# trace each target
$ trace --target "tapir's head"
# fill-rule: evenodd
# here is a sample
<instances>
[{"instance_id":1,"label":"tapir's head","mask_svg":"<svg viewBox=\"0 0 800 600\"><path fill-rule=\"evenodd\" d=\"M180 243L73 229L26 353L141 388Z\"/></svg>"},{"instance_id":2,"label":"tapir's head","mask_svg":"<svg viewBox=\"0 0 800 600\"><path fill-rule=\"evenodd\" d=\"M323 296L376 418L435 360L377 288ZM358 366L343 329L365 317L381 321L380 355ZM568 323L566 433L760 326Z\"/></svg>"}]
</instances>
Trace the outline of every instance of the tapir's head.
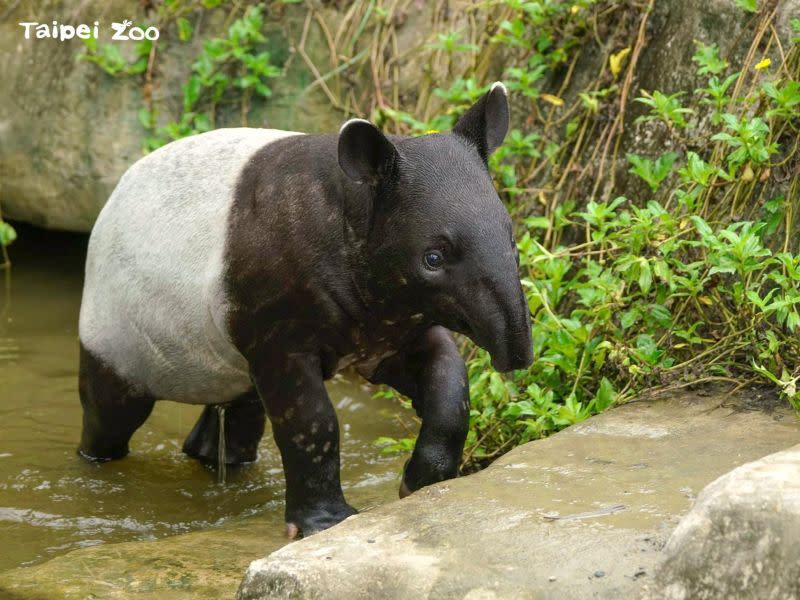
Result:
<instances>
[{"instance_id":1,"label":"tapir's head","mask_svg":"<svg viewBox=\"0 0 800 600\"><path fill-rule=\"evenodd\" d=\"M517 252L510 218L495 190L487 168L487 158L502 142L509 127L509 109L506 88L497 82L456 124L452 132L409 138L387 138L374 125L362 120L350 120L341 128L338 144L338 161L346 176L372 188L364 279L370 298L384 315L412 314L426 322L439 324L469 336L475 343L489 351L496 369L503 371L528 367L533 357L529 309L520 284Z\"/></svg>"}]
</instances>

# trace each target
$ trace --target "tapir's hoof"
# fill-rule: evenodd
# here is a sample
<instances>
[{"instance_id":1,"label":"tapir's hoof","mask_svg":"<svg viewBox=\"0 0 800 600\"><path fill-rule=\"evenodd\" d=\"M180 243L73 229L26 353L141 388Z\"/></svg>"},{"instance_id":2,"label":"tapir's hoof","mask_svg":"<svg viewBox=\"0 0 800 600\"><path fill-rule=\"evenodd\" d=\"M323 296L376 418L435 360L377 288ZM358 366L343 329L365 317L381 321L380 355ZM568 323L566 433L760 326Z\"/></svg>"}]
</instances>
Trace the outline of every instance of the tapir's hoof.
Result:
<instances>
[{"instance_id":1,"label":"tapir's hoof","mask_svg":"<svg viewBox=\"0 0 800 600\"><path fill-rule=\"evenodd\" d=\"M102 463L123 458L128 455L129 451L128 447L126 444L124 447L114 448L109 448L101 450L95 449L85 448L81 446L77 449L77 453L80 457L88 462L97 463Z\"/></svg>"},{"instance_id":2,"label":"tapir's hoof","mask_svg":"<svg viewBox=\"0 0 800 600\"><path fill-rule=\"evenodd\" d=\"M215 467L219 465L219 453L216 446L198 445L193 444L187 441L181 450L188 456L201 462L201 463ZM226 448L225 455L225 464L229 467L235 467L251 463L257 461L257 452L250 450L243 452L237 448Z\"/></svg>"},{"instance_id":3,"label":"tapir's hoof","mask_svg":"<svg viewBox=\"0 0 800 600\"><path fill-rule=\"evenodd\" d=\"M286 537L290 540L297 539L300 535L300 530L298 526L294 523L286 523Z\"/></svg>"},{"instance_id":4,"label":"tapir's hoof","mask_svg":"<svg viewBox=\"0 0 800 600\"><path fill-rule=\"evenodd\" d=\"M335 505L337 506L321 509L314 509L307 511L293 519L287 519L286 524L286 537L291 540L307 537L336 525L350 516L359 512L347 504Z\"/></svg>"},{"instance_id":5,"label":"tapir's hoof","mask_svg":"<svg viewBox=\"0 0 800 600\"><path fill-rule=\"evenodd\" d=\"M406 482L406 476L409 464L411 459L410 458L405 461L403 466L401 482L399 490L399 496L401 499L406 497L412 494L414 490L409 487Z\"/></svg>"},{"instance_id":6,"label":"tapir's hoof","mask_svg":"<svg viewBox=\"0 0 800 600\"><path fill-rule=\"evenodd\" d=\"M257 458L257 450L259 441L263 432L263 421L259 423L258 419L254 419L245 426L236 421L248 407L240 404L226 409L230 414L226 417L226 424L224 456L225 464L229 466L235 466L254 462ZM219 466L219 414L215 406L207 406L204 410L196 424L184 442L182 450L185 454L206 464Z\"/></svg>"},{"instance_id":7,"label":"tapir's hoof","mask_svg":"<svg viewBox=\"0 0 800 600\"><path fill-rule=\"evenodd\" d=\"M407 483L403 480L401 483L399 490L399 496L401 499L406 497L412 494L414 492L405 484Z\"/></svg>"}]
</instances>

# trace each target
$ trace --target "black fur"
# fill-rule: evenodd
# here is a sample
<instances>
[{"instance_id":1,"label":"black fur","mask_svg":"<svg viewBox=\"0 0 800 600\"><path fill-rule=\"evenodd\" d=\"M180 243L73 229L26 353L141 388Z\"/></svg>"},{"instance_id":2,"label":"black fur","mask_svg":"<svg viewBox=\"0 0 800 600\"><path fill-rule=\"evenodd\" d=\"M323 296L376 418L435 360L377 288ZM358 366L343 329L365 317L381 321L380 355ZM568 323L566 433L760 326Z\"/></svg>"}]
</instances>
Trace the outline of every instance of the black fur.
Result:
<instances>
[{"instance_id":1,"label":"black fur","mask_svg":"<svg viewBox=\"0 0 800 600\"><path fill-rule=\"evenodd\" d=\"M230 465L239 465L256 461L258 446L264 432L266 418L263 403L254 389L224 405L225 455L225 464ZM219 417L218 406L207 405L196 424L184 442L182 450L187 455L212 465L217 465L219 461Z\"/></svg>"},{"instance_id":2,"label":"black fur","mask_svg":"<svg viewBox=\"0 0 800 600\"><path fill-rule=\"evenodd\" d=\"M128 443L134 432L143 424L150 414L154 405L155 399L144 391L136 388L90 352L80 343L79 387L80 397L83 410L83 423L81 443L78 451L81 456L92 461L107 461L121 458L127 455L129 451Z\"/></svg>"}]
</instances>

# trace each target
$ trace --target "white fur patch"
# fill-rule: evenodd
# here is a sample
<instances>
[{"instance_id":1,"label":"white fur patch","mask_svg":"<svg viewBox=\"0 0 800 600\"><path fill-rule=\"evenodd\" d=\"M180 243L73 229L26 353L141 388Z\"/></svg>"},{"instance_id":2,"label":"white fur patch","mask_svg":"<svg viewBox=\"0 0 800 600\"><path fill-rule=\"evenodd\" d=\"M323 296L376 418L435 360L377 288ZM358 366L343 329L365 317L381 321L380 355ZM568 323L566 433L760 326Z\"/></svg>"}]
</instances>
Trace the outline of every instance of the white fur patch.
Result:
<instances>
[{"instance_id":1,"label":"white fur patch","mask_svg":"<svg viewBox=\"0 0 800 600\"><path fill-rule=\"evenodd\" d=\"M364 119L358 118L352 118L345 122L340 128L339 132L340 134L353 124L358 123L365 123L371 125L373 124L369 121Z\"/></svg>"},{"instance_id":2,"label":"white fur patch","mask_svg":"<svg viewBox=\"0 0 800 600\"><path fill-rule=\"evenodd\" d=\"M502 82L498 81L497 81L492 84L492 85L489 92L493 92L494 90L499 88L505 96L508 96L508 92L506 87Z\"/></svg>"},{"instance_id":3,"label":"white fur patch","mask_svg":"<svg viewBox=\"0 0 800 600\"><path fill-rule=\"evenodd\" d=\"M275 140L297 133L274 130L240 128L217 130L175 141L136 162L123 176L99 216L89 242L79 330L83 345L124 377L159 398L192 403L210 404L228 401L252 387L244 357L232 345L226 323L228 301L223 296L221 281L228 218L238 178L253 154Z\"/></svg>"}]
</instances>

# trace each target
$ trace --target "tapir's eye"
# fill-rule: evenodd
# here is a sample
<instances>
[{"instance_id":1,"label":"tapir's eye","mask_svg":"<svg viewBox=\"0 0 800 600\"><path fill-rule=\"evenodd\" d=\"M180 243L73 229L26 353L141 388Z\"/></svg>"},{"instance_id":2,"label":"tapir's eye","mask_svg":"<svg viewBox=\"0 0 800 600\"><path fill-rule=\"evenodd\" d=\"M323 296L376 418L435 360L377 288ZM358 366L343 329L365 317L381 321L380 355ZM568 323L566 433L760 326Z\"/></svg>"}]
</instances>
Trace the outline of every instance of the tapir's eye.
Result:
<instances>
[{"instance_id":1,"label":"tapir's eye","mask_svg":"<svg viewBox=\"0 0 800 600\"><path fill-rule=\"evenodd\" d=\"M444 260L443 256L441 252L437 250L432 250L425 253L424 258L424 263L426 268L430 270L436 270L440 268L443 264Z\"/></svg>"}]
</instances>

